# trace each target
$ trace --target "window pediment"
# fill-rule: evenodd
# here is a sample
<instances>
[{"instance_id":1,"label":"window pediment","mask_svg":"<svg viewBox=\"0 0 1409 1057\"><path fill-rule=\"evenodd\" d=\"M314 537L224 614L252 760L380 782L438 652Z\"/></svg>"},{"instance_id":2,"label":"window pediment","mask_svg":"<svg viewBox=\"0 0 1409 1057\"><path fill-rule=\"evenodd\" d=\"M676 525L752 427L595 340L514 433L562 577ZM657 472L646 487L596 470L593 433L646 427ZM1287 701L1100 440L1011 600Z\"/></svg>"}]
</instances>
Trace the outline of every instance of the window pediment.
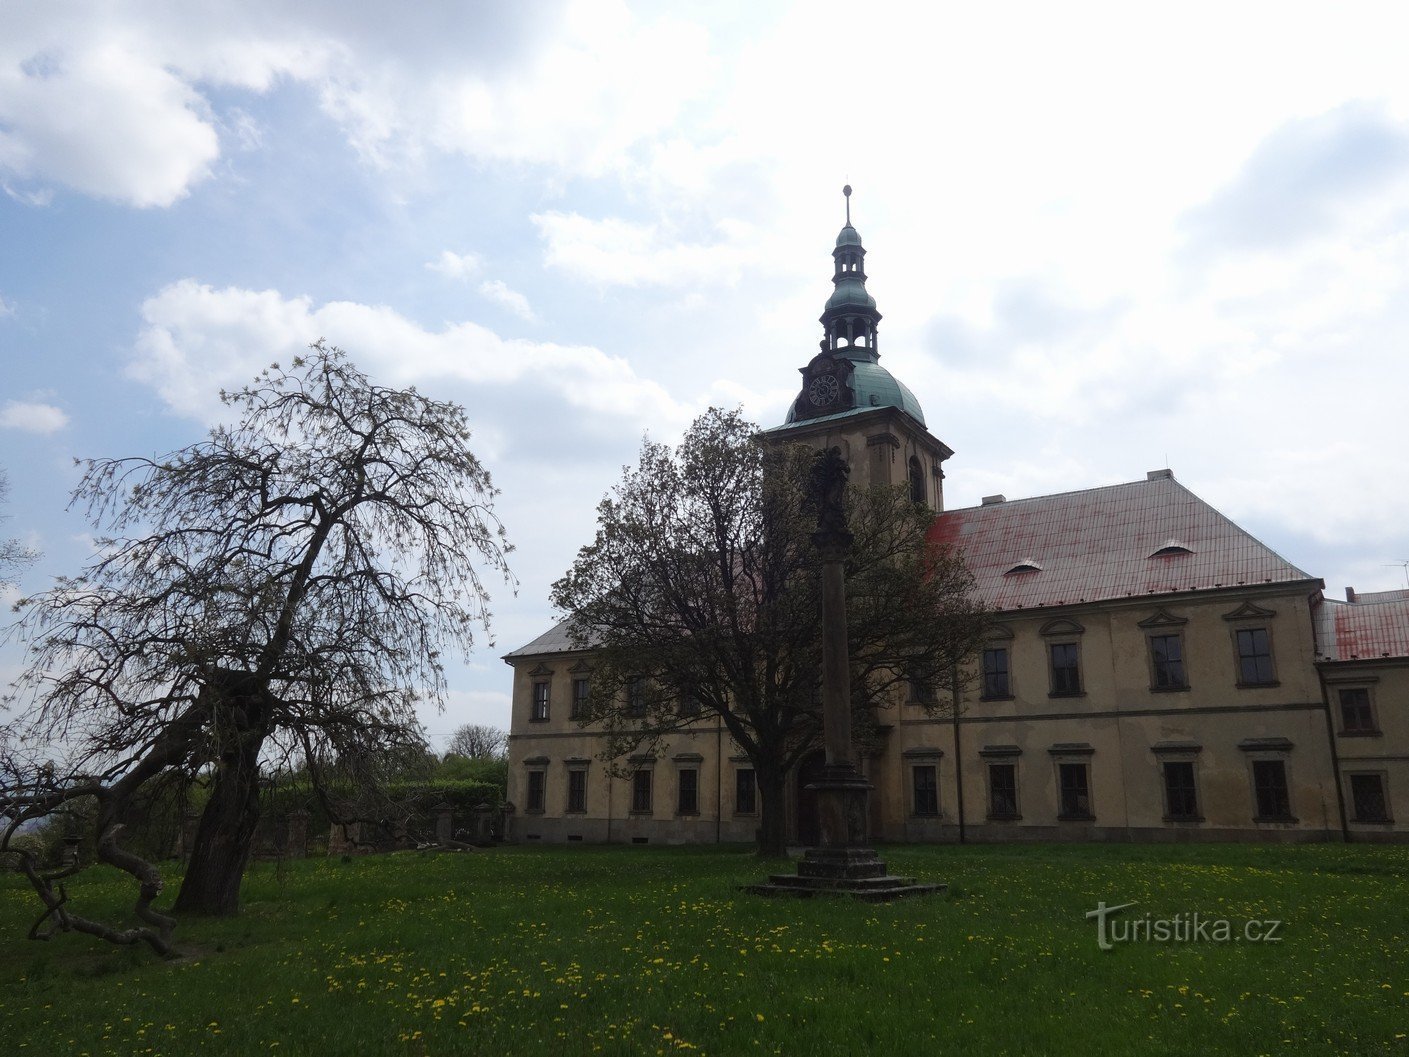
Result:
<instances>
[{"instance_id":1,"label":"window pediment","mask_svg":"<svg viewBox=\"0 0 1409 1057\"><path fill-rule=\"evenodd\" d=\"M1068 618L1057 618L1044 623L1039 630L1039 634L1045 637L1080 635L1084 633L1084 626L1075 621Z\"/></svg>"},{"instance_id":2,"label":"window pediment","mask_svg":"<svg viewBox=\"0 0 1409 1057\"><path fill-rule=\"evenodd\" d=\"M1161 609L1151 616L1139 622L1137 626L1147 629L1155 628L1176 627L1182 626L1188 623L1187 618L1179 617L1170 613L1166 610Z\"/></svg>"},{"instance_id":3,"label":"window pediment","mask_svg":"<svg viewBox=\"0 0 1409 1057\"><path fill-rule=\"evenodd\" d=\"M553 669L541 663L528 673L532 677L538 678L545 677L549 677L553 675Z\"/></svg>"},{"instance_id":4,"label":"window pediment","mask_svg":"<svg viewBox=\"0 0 1409 1057\"><path fill-rule=\"evenodd\" d=\"M1223 614L1223 619L1227 621L1258 620L1265 620L1273 618L1277 615L1275 610L1265 608L1248 601L1230 612Z\"/></svg>"}]
</instances>

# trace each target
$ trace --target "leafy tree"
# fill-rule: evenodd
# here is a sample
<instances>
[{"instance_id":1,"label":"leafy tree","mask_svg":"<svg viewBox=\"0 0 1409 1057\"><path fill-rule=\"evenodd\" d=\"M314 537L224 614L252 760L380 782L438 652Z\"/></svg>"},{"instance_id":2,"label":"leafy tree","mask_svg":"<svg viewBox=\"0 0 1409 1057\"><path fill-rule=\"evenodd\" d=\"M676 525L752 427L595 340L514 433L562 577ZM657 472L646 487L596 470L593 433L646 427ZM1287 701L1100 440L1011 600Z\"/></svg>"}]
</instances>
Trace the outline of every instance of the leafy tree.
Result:
<instances>
[{"instance_id":1,"label":"leafy tree","mask_svg":"<svg viewBox=\"0 0 1409 1057\"><path fill-rule=\"evenodd\" d=\"M783 792L788 774L820 741L820 586L816 551L810 540L817 523L807 484L815 452L807 447L768 445L738 413L712 409L695 421L677 448L645 441L637 464L599 505L597 535L553 588L553 603L567 614L576 646L594 651L592 716L609 733L606 755L617 760L697 723L701 716L716 716L754 766L761 797L760 853L781 854L785 844ZM858 731L874 730L873 711L893 700L904 683L947 689L978 642L984 618L971 592L972 580L960 558L926 539L934 515L911 502L902 489L858 489L847 489L848 520L856 540L846 564L851 693ZM928 696L931 709L940 709L941 697Z\"/></svg>"},{"instance_id":2,"label":"leafy tree","mask_svg":"<svg viewBox=\"0 0 1409 1057\"><path fill-rule=\"evenodd\" d=\"M505 731L488 725L478 724L466 724L459 727L451 737L447 749L447 755L453 754L470 759L498 759L505 756L507 749L507 735Z\"/></svg>"},{"instance_id":3,"label":"leafy tree","mask_svg":"<svg viewBox=\"0 0 1409 1057\"><path fill-rule=\"evenodd\" d=\"M172 771L207 774L211 785L175 910L234 914L258 819L261 763L281 754L301 756L317 783L321 761L336 760L340 783L403 750L414 757L424 745L415 711L417 700L443 701L445 650L468 651L491 617L482 572L513 583L490 475L473 454L464 409L417 393L376 386L339 350L319 342L286 369L275 364L238 392L221 394L238 423L213 429L207 439L162 457L88 461L74 498L100 528L99 557L82 573L22 603L31 656L20 687L28 710L22 730L10 732L9 818L34 818L81 794L97 798L98 855L140 878L147 910L161 883L156 871L135 865L117 841L137 789ZM41 774L21 747L63 746L66 763ZM43 879L32 867L31 881L45 898Z\"/></svg>"}]
</instances>

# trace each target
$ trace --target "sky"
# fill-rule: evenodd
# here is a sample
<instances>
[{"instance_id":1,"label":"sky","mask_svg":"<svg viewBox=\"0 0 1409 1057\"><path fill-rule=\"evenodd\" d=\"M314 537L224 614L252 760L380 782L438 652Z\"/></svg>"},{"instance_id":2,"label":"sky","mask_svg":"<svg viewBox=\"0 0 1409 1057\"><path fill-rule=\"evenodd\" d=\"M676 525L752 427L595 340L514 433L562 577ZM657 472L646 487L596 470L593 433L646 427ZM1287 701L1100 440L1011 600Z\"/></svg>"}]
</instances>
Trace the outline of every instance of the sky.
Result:
<instances>
[{"instance_id":1,"label":"sky","mask_svg":"<svg viewBox=\"0 0 1409 1057\"><path fill-rule=\"evenodd\" d=\"M424 717L435 745L466 721L507 727L511 670L499 659L555 622L547 592L594 532L595 508L648 436L669 443L707 406L739 407L761 426L780 424L818 340L846 182L879 309L881 362L917 394L932 432L957 452L946 466L949 508L1130 481L1161 467L1340 596L1409 585L1406 382L1409 341L1409 10L1399 3L1063 4L464 2L82 0L0 0L0 463L12 486L0 531L44 552L6 602L90 560L93 527L67 505L78 457L160 454L199 440L223 415L216 395L320 338L342 347L376 380L463 403L497 487L519 590L495 589L493 632L452 672L448 708ZM0 677L18 670L14 645L0 652Z\"/></svg>"}]
</instances>

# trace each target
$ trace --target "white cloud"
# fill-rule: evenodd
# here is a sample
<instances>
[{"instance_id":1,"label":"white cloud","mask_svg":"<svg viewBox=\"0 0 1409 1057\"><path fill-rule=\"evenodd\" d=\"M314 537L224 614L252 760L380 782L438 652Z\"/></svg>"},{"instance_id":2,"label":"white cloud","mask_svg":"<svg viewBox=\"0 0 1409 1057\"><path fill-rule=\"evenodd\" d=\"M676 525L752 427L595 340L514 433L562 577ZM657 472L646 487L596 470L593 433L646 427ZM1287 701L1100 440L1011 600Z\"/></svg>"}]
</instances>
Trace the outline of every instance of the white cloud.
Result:
<instances>
[{"instance_id":1,"label":"white cloud","mask_svg":"<svg viewBox=\"0 0 1409 1057\"><path fill-rule=\"evenodd\" d=\"M444 249L435 260L426 263L426 268L452 279L468 279L481 273L483 269L483 262L479 256L471 252L460 254Z\"/></svg>"},{"instance_id":2,"label":"white cloud","mask_svg":"<svg viewBox=\"0 0 1409 1057\"><path fill-rule=\"evenodd\" d=\"M478 288L481 295L505 308L525 321L534 322L536 317L526 297L521 293L510 288L502 280L494 279L482 282Z\"/></svg>"},{"instance_id":3,"label":"white cloud","mask_svg":"<svg viewBox=\"0 0 1409 1057\"><path fill-rule=\"evenodd\" d=\"M638 223L619 218L591 219L577 214L548 211L530 217L545 244L545 263L600 286L681 286L696 283L731 285L737 282L745 266L756 263L761 254L750 242L752 230L740 221L721 221L714 242L684 242L667 223Z\"/></svg>"},{"instance_id":4,"label":"white cloud","mask_svg":"<svg viewBox=\"0 0 1409 1057\"><path fill-rule=\"evenodd\" d=\"M668 17L638 18L623 2L469 6L450 0L414 4L394 15L325 2L289 6L276 0L241 0L192 7L174 0L119 1L107 4L5 5L0 14L0 169L15 197L39 202L52 184L142 207L169 206L210 175L221 150L221 130L246 150L258 144L257 130L236 106L224 117L215 112L213 89L230 88L267 95L290 83L308 84L351 145L373 164L396 169L434 151L546 167L571 174L602 175L624 170L635 147L672 127L686 102L700 92L713 70L703 29Z\"/></svg>"},{"instance_id":5,"label":"white cloud","mask_svg":"<svg viewBox=\"0 0 1409 1057\"><path fill-rule=\"evenodd\" d=\"M57 407L44 403L15 401L11 400L6 402L0 409L0 427L40 434L51 434L65 427L69 421L68 415Z\"/></svg>"},{"instance_id":6,"label":"white cloud","mask_svg":"<svg viewBox=\"0 0 1409 1057\"><path fill-rule=\"evenodd\" d=\"M0 318L14 315L16 311L15 306L6 300L3 295L0 295Z\"/></svg>"},{"instance_id":7,"label":"white cloud","mask_svg":"<svg viewBox=\"0 0 1409 1057\"><path fill-rule=\"evenodd\" d=\"M266 364L296 355L310 340L323 336L335 344L347 344L359 364L375 375L402 384L443 377L485 386L513 386L527 381L583 412L621 414L671 429L688 420L689 409L676 402L658 383L640 377L626 361L590 346L572 346L503 338L477 323L458 323L437 332L427 331L388 307L336 301L316 307L309 298L286 298L274 290L216 289L187 278L164 288L141 306L145 325L139 335L130 374L155 388L173 411L210 422L222 417L214 390L241 386ZM533 408L526 407L523 421L532 420Z\"/></svg>"}]
</instances>

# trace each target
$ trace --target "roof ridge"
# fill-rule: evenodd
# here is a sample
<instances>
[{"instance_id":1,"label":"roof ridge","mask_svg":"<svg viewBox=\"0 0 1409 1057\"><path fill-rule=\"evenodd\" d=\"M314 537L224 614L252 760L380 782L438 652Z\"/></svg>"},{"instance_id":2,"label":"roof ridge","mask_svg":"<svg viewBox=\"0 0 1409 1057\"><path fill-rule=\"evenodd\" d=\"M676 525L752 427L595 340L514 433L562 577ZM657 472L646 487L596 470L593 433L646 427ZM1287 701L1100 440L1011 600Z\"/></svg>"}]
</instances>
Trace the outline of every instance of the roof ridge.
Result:
<instances>
[{"instance_id":1,"label":"roof ridge","mask_svg":"<svg viewBox=\"0 0 1409 1057\"><path fill-rule=\"evenodd\" d=\"M1018 504L1119 488L1135 485L1154 484L1160 481L1169 481L1184 488L1183 484L1172 477L1166 478L1140 479L1095 486L1015 499L1006 499L1003 503L984 504L980 503L972 506L949 508L939 514L957 513L970 510L989 509L999 509Z\"/></svg>"}]
</instances>

